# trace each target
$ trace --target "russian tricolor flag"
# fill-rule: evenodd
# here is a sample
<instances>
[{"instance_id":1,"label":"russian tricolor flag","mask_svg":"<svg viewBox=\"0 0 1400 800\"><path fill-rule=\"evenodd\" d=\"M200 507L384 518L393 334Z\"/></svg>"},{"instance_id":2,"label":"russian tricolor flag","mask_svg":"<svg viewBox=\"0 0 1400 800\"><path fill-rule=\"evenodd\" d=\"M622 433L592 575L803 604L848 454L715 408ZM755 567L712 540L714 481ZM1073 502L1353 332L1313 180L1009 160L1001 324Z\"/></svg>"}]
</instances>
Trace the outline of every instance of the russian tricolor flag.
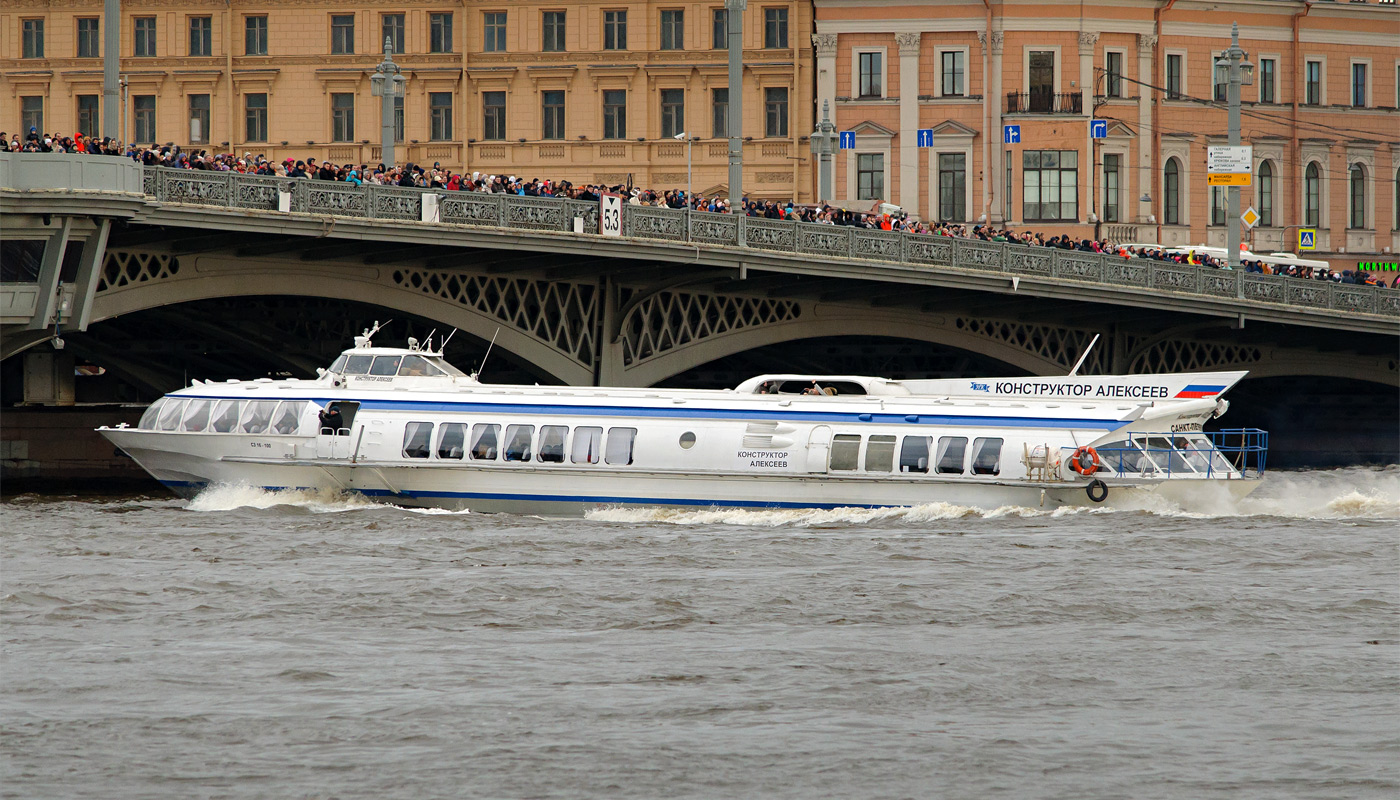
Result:
<instances>
[{"instance_id":1,"label":"russian tricolor flag","mask_svg":"<svg viewBox=\"0 0 1400 800\"><path fill-rule=\"evenodd\" d=\"M1225 387L1222 385L1203 385L1193 384L1188 385L1175 396L1176 399L1198 399L1211 397L1220 393Z\"/></svg>"}]
</instances>

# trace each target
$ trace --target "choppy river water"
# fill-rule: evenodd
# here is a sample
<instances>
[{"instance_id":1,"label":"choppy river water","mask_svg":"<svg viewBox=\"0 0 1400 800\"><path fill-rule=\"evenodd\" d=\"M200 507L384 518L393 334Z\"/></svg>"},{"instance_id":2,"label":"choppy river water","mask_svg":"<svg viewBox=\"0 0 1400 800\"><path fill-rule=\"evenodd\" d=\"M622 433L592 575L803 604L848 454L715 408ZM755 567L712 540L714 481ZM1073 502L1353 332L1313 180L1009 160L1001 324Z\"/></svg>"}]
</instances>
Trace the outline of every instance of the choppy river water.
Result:
<instances>
[{"instance_id":1,"label":"choppy river water","mask_svg":"<svg viewBox=\"0 0 1400 800\"><path fill-rule=\"evenodd\" d=\"M15 497L0 507L0 796L22 798L682 797L1023 798L1395 798L1400 781L1400 468L1272 474L1255 497L1205 517L1169 509L1043 513L1024 508L985 513L944 505L896 511L606 511L582 520L417 512L350 499L219 487L189 502L160 497Z\"/></svg>"}]
</instances>

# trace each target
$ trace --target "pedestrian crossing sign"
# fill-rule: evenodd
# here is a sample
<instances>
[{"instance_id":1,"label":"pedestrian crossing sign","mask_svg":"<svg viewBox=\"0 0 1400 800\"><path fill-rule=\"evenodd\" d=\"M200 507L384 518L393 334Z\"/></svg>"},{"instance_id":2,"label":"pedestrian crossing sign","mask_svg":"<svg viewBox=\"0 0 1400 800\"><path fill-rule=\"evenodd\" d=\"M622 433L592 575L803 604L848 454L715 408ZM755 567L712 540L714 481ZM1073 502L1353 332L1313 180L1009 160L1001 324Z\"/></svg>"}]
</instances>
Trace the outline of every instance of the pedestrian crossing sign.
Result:
<instances>
[{"instance_id":1,"label":"pedestrian crossing sign","mask_svg":"<svg viewBox=\"0 0 1400 800\"><path fill-rule=\"evenodd\" d=\"M1307 250L1316 250L1316 229L1300 229L1298 232L1298 248L1300 251Z\"/></svg>"}]
</instances>

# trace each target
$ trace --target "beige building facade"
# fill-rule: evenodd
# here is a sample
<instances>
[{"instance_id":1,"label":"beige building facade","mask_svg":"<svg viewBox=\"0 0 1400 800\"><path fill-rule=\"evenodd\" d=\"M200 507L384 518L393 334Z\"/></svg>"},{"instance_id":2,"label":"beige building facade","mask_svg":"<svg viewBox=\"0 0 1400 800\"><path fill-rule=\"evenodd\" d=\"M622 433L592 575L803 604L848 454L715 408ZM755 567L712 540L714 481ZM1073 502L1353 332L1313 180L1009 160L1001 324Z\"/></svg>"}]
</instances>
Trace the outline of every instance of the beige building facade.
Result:
<instances>
[{"instance_id":1,"label":"beige building facade","mask_svg":"<svg viewBox=\"0 0 1400 800\"><path fill-rule=\"evenodd\" d=\"M1239 23L1241 43L1255 67L1253 84L1242 88L1242 143L1254 145L1254 184L1241 190L1241 210L1253 206L1262 220L1243 240L1258 252L1296 249L1299 228L1315 229L1319 253L1391 260L1400 246L1397 187L1400 176L1400 11L1393 3L1236 0L1224 3L1195 0L1108 0L1091 5L971 0L815 0L816 103L831 102L837 129L854 133L854 145L836 156L836 199L859 206L883 198L925 218L995 223L1084 237L1099 235L1119 241L1225 245L1224 193L1206 186L1206 148L1228 143L1224 88L1213 81L1213 56L1229 46L1232 23ZM1092 119L1104 121L1105 137L1090 138ZM1017 126L1017 141L1007 141L1006 126Z\"/></svg>"},{"instance_id":2,"label":"beige building facade","mask_svg":"<svg viewBox=\"0 0 1400 800\"><path fill-rule=\"evenodd\" d=\"M440 163L453 169L660 188L684 187L692 170L694 190L715 193L727 187L727 58L721 33L724 2L462 1L451 2L341 3L280 0L123 0L121 34L122 132L102 131L102 0L11 0L0 12L0 130L118 135L127 141L301 158L314 156L345 164L380 162L381 99L371 96L370 76L381 59L386 35L408 82L396 119L399 162ZM812 7L810 2L751 0L745 13L743 117L746 193L759 198L810 200L813 175L806 140L813 127ZM695 136L692 146L674 137Z\"/></svg>"}]
</instances>

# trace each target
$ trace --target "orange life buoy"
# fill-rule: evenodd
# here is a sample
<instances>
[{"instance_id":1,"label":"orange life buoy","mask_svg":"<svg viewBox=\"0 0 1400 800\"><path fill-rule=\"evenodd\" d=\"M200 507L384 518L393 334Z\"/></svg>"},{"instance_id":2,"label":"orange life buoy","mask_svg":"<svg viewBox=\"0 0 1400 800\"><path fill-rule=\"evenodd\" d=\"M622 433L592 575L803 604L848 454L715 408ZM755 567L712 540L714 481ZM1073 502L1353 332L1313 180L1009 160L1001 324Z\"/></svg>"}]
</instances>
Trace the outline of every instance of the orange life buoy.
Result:
<instances>
[{"instance_id":1,"label":"orange life buoy","mask_svg":"<svg viewBox=\"0 0 1400 800\"><path fill-rule=\"evenodd\" d=\"M1092 447L1082 446L1073 453L1070 459L1070 466L1073 471L1086 477L1094 475L1103 464L1096 450Z\"/></svg>"}]
</instances>

